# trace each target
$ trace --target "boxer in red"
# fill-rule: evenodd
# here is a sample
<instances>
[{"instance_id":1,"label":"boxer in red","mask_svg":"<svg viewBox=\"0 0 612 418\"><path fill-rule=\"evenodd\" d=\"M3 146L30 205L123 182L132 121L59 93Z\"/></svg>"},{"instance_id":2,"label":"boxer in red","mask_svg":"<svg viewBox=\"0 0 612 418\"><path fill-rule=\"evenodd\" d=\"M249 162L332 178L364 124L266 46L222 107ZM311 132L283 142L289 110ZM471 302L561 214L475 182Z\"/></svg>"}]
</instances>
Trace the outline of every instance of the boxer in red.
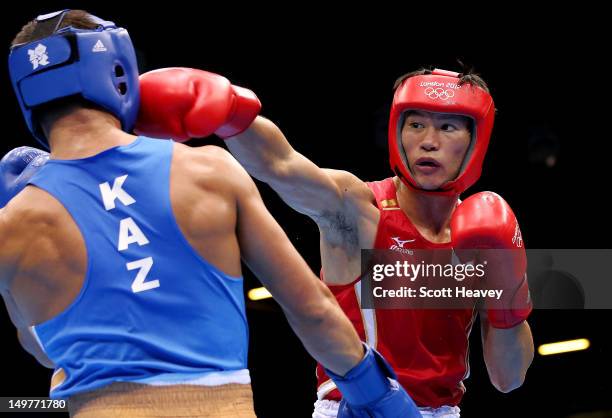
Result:
<instances>
[{"instance_id":1,"label":"boxer in red","mask_svg":"<svg viewBox=\"0 0 612 418\"><path fill-rule=\"evenodd\" d=\"M396 370L400 382L412 396L424 416L454 418L460 415L458 405L465 391L463 381L469 374L468 339L476 314L480 313L484 357L491 382L499 391L508 392L520 386L533 359L533 341L527 318L531 310L526 275L526 258L518 222L508 204L499 196L490 192L478 193L460 202L459 196L479 178L492 130L495 108L486 84L475 74L460 74L442 70L421 70L405 75L397 81L389 125L389 146L391 167L396 176L368 184L349 172L321 168L293 149L279 128L259 115L245 132L238 134L217 131L220 121L237 119L243 111L240 104L251 92L229 84L223 77L198 70L170 69L143 75L141 79L144 115L149 121L146 133L185 139L214 132L227 139L228 148L251 175L269 184L291 207L313 219L319 227L322 266L321 277L327 283L362 338L380 350ZM390 249L454 249L461 260L467 253L464 249L503 249L490 259L494 271L486 277L491 285L502 283L507 291L502 299L455 310L365 309L361 308L361 252L363 248ZM318 366L318 396L313 417L335 417L340 396L336 386ZM190 82L177 82L176 71L189 72ZM196 82L207 87L195 93L188 87ZM215 107L215 112L206 111L206 107ZM155 109L155 117L146 115Z\"/></svg>"}]
</instances>

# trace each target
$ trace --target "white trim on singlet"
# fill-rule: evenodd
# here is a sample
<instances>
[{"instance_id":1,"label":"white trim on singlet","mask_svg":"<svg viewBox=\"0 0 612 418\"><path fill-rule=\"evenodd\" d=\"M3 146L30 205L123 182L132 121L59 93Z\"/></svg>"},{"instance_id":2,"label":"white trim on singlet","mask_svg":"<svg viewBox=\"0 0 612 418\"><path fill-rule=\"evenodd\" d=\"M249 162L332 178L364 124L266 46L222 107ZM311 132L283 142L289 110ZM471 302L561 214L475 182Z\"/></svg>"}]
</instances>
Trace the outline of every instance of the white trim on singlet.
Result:
<instances>
[{"instance_id":1,"label":"white trim on singlet","mask_svg":"<svg viewBox=\"0 0 612 418\"><path fill-rule=\"evenodd\" d=\"M361 281L358 281L354 286L358 304L361 312L363 325L366 338L366 343L371 347L375 349L377 348L377 344L376 315L375 309L365 309L361 308Z\"/></svg>"},{"instance_id":2,"label":"white trim on singlet","mask_svg":"<svg viewBox=\"0 0 612 418\"><path fill-rule=\"evenodd\" d=\"M44 354L48 357L49 357L37 333L35 326L29 326L28 328L30 332L33 336L38 345Z\"/></svg>"},{"instance_id":3,"label":"white trim on singlet","mask_svg":"<svg viewBox=\"0 0 612 418\"><path fill-rule=\"evenodd\" d=\"M463 378L462 377L462 381L470 377L470 364L469 360L470 348L470 343L469 341L472 329L475 322L476 317L478 312L475 306L473 310L471 319L466 327L467 343L465 361L465 365L466 371ZM465 394L465 387L464 390Z\"/></svg>"},{"instance_id":4,"label":"white trim on singlet","mask_svg":"<svg viewBox=\"0 0 612 418\"><path fill-rule=\"evenodd\" d=\"M361 280L354 284L354 289L360 311L367 344L375 349L377 345L376 316L375 309L361 309ZM331 379L321 384L317 389L317 398L322 401L330 392L337 388L337 387Z\"/></svg>"},{"instance_id":5,"label":"white trim on singlet","mask_svg":"<svg viewBox=\"0 0 612 418\"><path fill-rule=\"evenodd\" d=\"M137 383L141 383L153 386L167 386L180 384L187 385L210 386L216 386L233 383L242 384L249 384L251 381L248 368L239 370L211 372L194 377L188 377L183 374L165 374L157 376L152 376L145 379L131 381Z\"/></svg>"}]
</instances>

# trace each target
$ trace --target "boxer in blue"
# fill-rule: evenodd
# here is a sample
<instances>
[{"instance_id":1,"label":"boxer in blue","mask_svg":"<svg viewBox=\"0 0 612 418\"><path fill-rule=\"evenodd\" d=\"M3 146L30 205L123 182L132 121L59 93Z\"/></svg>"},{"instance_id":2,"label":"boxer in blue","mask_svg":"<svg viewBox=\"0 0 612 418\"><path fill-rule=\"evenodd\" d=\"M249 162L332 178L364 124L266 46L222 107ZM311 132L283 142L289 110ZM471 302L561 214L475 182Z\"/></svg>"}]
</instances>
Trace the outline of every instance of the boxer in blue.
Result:
<instances>
[{"instance_id":1,"label":"boxer in blue","mask_svg":"<svg viewBox=\"0 0 612 418\"><path fill-rule=\"evenodd\" d=\"M9 152L0 163L0 290L22 345L44 365L54 369L50 391L52 398L68 398L72 416L81 418L167 416L254 417L247 361L248 334L240 262L242 258L280 303L292 327L311 354L327 368L345 397L340 416L420 417L409 395L394 381L394 375L380 355L362 343L327 288L313 274L266 209L251 178L227 152L217 147L192 148L172 142L131 135L138 112L139 94L136 58L127 31L82 11L66 10L40 16L25 26L14 41L9 60L11 80L27 124L34 137L52 153L24 147ZM247 128L259 109L250 116L243 114L223 127L233 133ZM260 105L253 100L251 111Z\"/></svg>"}]
</instances>

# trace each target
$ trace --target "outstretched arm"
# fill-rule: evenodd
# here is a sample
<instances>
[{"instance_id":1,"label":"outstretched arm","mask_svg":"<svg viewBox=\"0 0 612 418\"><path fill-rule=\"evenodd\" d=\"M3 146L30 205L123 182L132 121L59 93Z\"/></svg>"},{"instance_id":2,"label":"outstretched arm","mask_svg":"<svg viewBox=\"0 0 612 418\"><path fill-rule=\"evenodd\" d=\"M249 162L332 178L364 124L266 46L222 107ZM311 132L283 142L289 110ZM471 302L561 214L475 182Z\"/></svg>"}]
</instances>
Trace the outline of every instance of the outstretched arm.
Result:
<instances>
[{"instance_id":1,"label":"outstretched arm","mask_svg":"<svg viewBox=\"0 0 612 418\"><path fill-rule=\"evenodd\" d=\"M311 355L324 365L343 395L339 410L338 417L371 416L400 416L414 418L421 416L414 402L402 388L389 382L389 378L397 379L381 355L369 348L364 352L364 348L355 330L326 286L318 280L291 244L285 234L266 209L254 184L243 169L235 162L233 179L240 182L236 184L238 213L237 232L243 259L280 304L291 326Z\"/></svg>"},{"instance_id":2,"label":"outstretched arm","mask_svg":"<svg viewBox=\"0 0 612 418\"><path fill-rule=\"evenodd\" d=\"M324 217L343 211L344 199L347 191L353 186L363 182L350 173L336 170L322 169L292 147L279 128L271 121L262 117L258 116L247 130L236 136L229 138L226 143L230 151L252 176L270 185L286 203L296 210L313 218Z\"/></svg>"},{"instance_id":3,"label":"outstretched arm","mask_svg":"<svg viewBox=\"0 0 612 418\"><path fill-rule=\"evenodd\" d=\"M290 324L311 355L331 370L342 375L356 365L363 357L363 348L355 330L340 308L330 291L313 273L286 236L284 232L265 207L254 183L241 166L228 155L231 160L231 182L236 194L238 211L237 234L243 260L267 288L281 306Z\"/></svg>"}]
</instances>

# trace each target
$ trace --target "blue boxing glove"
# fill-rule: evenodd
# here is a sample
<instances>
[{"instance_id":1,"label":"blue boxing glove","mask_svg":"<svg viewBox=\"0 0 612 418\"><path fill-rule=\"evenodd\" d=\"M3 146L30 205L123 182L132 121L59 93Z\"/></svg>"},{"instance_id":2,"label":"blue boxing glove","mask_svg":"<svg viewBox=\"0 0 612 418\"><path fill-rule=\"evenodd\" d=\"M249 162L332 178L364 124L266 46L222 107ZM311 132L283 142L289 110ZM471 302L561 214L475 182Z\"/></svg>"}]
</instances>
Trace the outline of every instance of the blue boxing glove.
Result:
<instances>
[{"instance_id":1,"label":"blue boxing glove","mask_svg":"<svg viewBox=\"0 0 612 418\"><path fill-rule=\"evenodd\" d=\"M415 403L397 381L396 375L385 359L375 350L364 344L366 348L366 353L363 360L352 369L344 376L339 376L328 370L326 371L343 395L339 408L337 418L416 418L422 417Z\"/></svg>"},{"instance_id":2,"label":"blue boxing glove","mask_svg":"<svg viewBox=\"0 0 612 418\"><path fill-rule=\"evenodd\" d=\"M0 208L4 206L27 185L29 180L39 171L49 158L49 154L45 151L34 148L24 146L12 150L0 160Z\"/></svg>"}]
</instances>

